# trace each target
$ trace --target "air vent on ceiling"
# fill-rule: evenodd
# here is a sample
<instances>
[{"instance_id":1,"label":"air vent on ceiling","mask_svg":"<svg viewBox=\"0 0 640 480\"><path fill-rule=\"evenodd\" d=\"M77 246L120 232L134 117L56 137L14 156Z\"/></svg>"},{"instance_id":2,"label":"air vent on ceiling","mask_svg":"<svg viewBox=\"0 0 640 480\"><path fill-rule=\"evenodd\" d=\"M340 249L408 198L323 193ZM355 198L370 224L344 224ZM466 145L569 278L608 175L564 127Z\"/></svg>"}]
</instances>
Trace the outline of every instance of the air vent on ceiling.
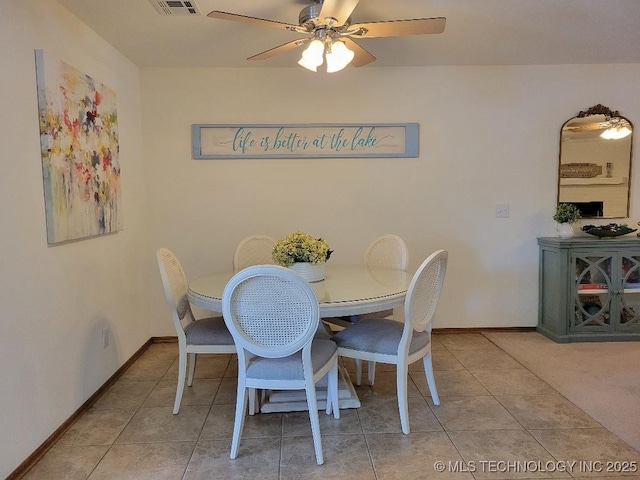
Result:
<instances>
[{"instance_id":1,"label":"air vent on ceiling","mask_svg":"<svg viewBox=\"0 0 640 480\"><path fill-rule=\"evenodd\" d=\"M164 15L175 16L198 15L202 15L194 0L149 0L159 14Z\"/></svg>"}]
</instances>

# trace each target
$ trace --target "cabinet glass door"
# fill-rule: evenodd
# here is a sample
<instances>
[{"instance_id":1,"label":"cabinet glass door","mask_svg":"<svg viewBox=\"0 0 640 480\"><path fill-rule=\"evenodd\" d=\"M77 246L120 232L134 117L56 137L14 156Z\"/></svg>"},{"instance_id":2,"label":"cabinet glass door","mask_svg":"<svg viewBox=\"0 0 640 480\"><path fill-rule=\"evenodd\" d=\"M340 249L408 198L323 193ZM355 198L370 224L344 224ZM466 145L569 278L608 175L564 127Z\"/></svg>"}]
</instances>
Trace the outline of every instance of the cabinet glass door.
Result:
<instances>
[{"instance_id":1,"label":"cabinet glass door","mask_svg":"<svg viewBox=\"0 0 640 480\"><path fill-rule=\"evenodd\" d=\"M620 329L640 329L640 256L630 256L624 255L622 258L622 267L621 276L622 284L621 307L619 321Z\"/></svg>"},{"instance_id":2,"label":"cabinet glass door","mask_svg":"<svg viewBox=\"0 0 640 480\"><path fill-rule=\"evenodd\" d=\"M569 330L576 331L609 331L611 327L611 317L613 282L612 278L613 255L584 256L575 253L572 257L575 274L575 281L573 285L574 295L572 322Z\"/></svg>"}]
</instances>

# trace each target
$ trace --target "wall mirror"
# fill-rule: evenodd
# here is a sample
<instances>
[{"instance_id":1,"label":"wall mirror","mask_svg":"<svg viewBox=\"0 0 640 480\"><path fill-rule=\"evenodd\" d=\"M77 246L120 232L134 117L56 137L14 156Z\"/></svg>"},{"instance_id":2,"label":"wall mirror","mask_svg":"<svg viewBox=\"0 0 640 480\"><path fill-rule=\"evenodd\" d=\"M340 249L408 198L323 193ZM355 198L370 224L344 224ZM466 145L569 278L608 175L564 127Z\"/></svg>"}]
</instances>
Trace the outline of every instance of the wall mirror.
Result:
<instances>
[{"instance_id":1,"label":"wall mirror","mask_svg":"<svg viewBox=\"0 0 640 480\"><path fill-rule=\"evenodd\" d=\"M598 104L570 119L563 124L560 137L560 150L558 196L558 203L572 203L578 207L583 218L625 218L629 216L629 202L633 127L630 121L608 107Z\"/></svg>"}]
</instances>

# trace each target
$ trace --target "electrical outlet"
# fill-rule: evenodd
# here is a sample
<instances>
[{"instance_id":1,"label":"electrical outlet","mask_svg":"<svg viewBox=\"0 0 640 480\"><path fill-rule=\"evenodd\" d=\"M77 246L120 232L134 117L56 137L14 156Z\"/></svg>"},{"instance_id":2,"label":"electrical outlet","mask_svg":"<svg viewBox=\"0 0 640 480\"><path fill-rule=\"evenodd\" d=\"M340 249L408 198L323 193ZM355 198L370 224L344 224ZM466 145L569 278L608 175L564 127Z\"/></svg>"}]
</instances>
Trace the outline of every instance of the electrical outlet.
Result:
<instances>
[{"instance_id":1,"label":"electrical outlet","mask_svg":"<svg viewBox=\"0 0 640 480\"><path fill-rule=\"evenodd\" d=\"M496 204L495 209L495 218L509 218L509 204Z\"/></svg>"},{"instance_id":2,"label":"electrical outlet","mask_svg":"<svg viewBox=\"0 0 640 480\"><path fill-rule=\"evenodd\" d=\"M110 331L109 328L106 328L102 329L102 347L105 348L109 346L110 335Z\"/></svg>"}]
</instances>

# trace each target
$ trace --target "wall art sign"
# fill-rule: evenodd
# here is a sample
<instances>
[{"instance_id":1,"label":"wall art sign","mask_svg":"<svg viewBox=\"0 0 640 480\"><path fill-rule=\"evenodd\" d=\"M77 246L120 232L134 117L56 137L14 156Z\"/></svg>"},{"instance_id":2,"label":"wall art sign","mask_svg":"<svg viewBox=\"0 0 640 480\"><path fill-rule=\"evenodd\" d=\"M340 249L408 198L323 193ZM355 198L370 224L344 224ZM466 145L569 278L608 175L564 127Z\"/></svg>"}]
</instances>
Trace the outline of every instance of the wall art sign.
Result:
<instances>
[{"instance_id":1,"label":"wall art sign","mask_svg":"<svg viewBox=\"0 0 640 480\"><path fill-rule=\"evenodd\" d=\"M560 165L560 178L593 178L602 175L602 166L595 163L568 163Z\"/></svg>"},{"instance_id":2,"label":"wall art sign","mask_svg":"<svg viewBox=\"0 0 640 480\"><path fill-rule=\"evenodd\" d=\"M115 232L122 229L119 142L117 123L116 94L113 90L67 64L40 50L35 50L41 153L48 244L53 244Z\"/></svg>"},{"instance_id":3,"label":"wall art sign","mask_svg":"<svg viewBox=\"0 0 640 480\"><path fill-rule=\"evenodd\" d=\"M419 144L419 127L418 123L386 124L369 123L367 124L286 124L280 125L248 124L244 125L196 124L192 125L192 157L198 159L263 158L331 158L356 157L364 158L379 157L417 157Z\"/></svg>"}]
</instances>

